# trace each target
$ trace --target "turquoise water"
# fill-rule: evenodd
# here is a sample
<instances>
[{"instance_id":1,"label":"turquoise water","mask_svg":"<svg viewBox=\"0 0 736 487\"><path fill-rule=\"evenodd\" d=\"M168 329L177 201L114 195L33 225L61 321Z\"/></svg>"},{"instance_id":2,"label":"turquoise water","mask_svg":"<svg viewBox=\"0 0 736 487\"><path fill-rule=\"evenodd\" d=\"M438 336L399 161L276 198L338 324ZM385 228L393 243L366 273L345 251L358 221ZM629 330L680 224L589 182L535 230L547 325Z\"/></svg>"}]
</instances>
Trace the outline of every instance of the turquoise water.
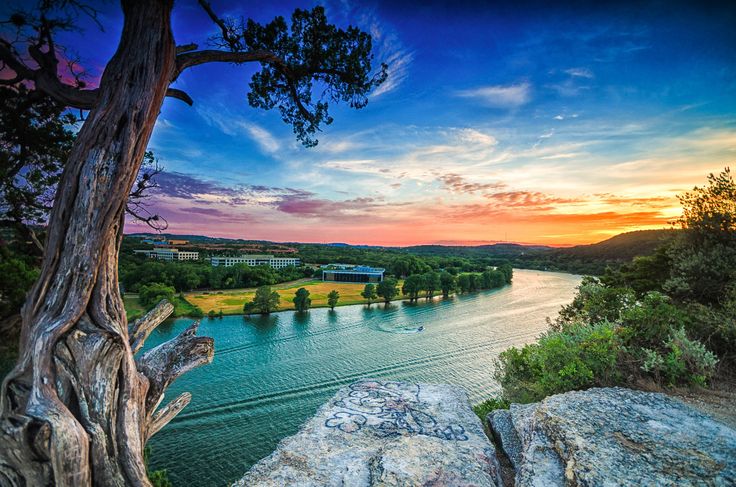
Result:
<instances>
[{"instance_id":1,"label":"turquoise water","mask_svg":"<svg viewBox=\"0 0 736 487\"><path fill-rule=\"evenodd\" d=\"M176 486L202 486L223 485L241 477L253 463L270 453L281 439L296 432L302 423L341 386L362 377L372 377L401 380L452 383L466 387L473 402L479 402L498 389L492 378L493 362L499 353L510 346L529 342L546 329L545 317L555 317L561 306L570 302L580 278L569 274L515 270L513 285L497 290L413 304L402 302L385 305L339 307L335 310L317 309L304 314L285 312L263 317L235 316L203 321L199 333L214 337L216 351L213 363L186 374L169 388L166 399L172 399L185 390L193 394L192 402L180 415L151 440L154 468L167 468ZM191 319L179 319L160 326L149 338L147 348L173 337L191 323Z\"/></svg>"}]
</instances>

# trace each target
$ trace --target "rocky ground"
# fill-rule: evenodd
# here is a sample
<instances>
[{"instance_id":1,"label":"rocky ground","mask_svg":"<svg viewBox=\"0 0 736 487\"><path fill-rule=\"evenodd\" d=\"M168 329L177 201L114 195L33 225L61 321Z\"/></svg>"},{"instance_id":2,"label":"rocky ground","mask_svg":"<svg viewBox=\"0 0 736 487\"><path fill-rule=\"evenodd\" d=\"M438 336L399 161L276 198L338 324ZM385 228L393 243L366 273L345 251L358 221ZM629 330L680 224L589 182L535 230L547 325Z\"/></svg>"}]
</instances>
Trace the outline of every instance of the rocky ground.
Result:
<instances>
[{"instance_id":1,"label":"rocky ground","mask_svg":"<svg viewBox=\"0 0 736 487\"><path fill-rule=\"evenodd\" d=\"M696 394L674 398L664 394L620 388L600 388L551 396L540 402L526 405L513 404L509 410L496 410L487 417L492 443L468 403L466 393L455 386L368 380L361 380L340 390L297 434L282 441L272 455L259 461L235 486L367 486L529 486L708 485L719 486L736 485L736 430L702 411L709 409L727 418L736 413L725 411L734 391L717 389L713 397ZM696 400L700 410L685 404Z\"/></svg>"},{"instance_id":2,"label":"rocky ground","mask_svg":"<svg viewBox=\"0 0 736 487\"><path fill-rule=\"evenodd\" d=\"M460 388L448 385L422 384L373 380L361 380L342 389L309 420L297 434L282 441L273 454L257 463L235 486L336 486L356 487L369 486L481 486L502 485L494 447L485 434L481 423L470 407L466 393Z\"/></svg>"},{"instance_id":3,"label":"rocky ground","mask_svg":"<svg viewBox=\"0 0 736 487\"><path fill-rule=\"evenodd\" d=\"M489 415L489 423L501 452L507 456L515 471L516 486L609 485L736 485L736 430L665 394L643 392L620 388L606 388L575 392L551 396L538 403L526 405L512 405L510 410L497 410Z\"/></svg>"}]
</instances>

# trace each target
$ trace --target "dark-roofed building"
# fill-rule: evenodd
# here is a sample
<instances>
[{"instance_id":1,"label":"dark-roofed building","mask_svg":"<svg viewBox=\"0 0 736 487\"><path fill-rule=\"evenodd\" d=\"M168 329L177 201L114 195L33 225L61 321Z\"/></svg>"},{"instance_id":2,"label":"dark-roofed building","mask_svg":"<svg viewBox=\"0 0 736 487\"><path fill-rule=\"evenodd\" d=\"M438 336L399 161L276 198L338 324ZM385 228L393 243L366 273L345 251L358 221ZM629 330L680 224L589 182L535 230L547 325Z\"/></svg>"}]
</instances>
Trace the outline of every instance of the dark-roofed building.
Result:
<instances>
[{"instance_id":1,"label":"dark-roofed building","mask_svg":"<svg viewBox=\"0 0 736 487\"><path fill-rule=\"evenodd\" d=\"M376 268L368 266L341 264L329 264L322 267L322 281L328 281L362 283L376 283L381 282L384 278L385 269L381 268Z\"/></svg>"}]
</instances>

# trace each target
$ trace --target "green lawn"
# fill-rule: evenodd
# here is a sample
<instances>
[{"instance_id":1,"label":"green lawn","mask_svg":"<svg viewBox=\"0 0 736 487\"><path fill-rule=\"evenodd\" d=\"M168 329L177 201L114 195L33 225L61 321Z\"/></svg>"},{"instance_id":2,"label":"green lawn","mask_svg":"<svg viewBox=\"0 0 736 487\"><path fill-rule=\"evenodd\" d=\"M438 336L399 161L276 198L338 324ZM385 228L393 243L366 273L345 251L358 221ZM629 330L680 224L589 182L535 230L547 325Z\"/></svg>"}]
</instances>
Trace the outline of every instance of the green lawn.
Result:
<instances>
[{"instance_id":1,"label":"green lawn","mask_svg":"<svg viewBox=\"0 0 736 487\"><path fill-rule=\"evenodd\" d=\"M134 320L142 316L147 311L141 304L137 295L126 294L123 298L128 321ZM172 317L187 316L201 316L201 313L198 313L197 307L185 299L176 296L173 304L175 307Z\"/></svg>"},{"instance_id":2,"label":"green lawn","mask_svg":"<svg viewBox=\"0 0 736 487\"><path fill-rule=\"evenodd\" d=\"M305 279L271 286L274 291L278 292L281 298L279 310L293 310L294 306L292 300L297 289L303 287L309 290L313 308L327 306L327 296L331 290L337 290L341 295L337 306L367 303L360 295L366 284L355 283L327 282L319 280L309 280ZM211 310L217 313L221 310L225 315L243 314L243 306L247 301L251 301L255 293L255 289L240 289L238 290L228 290L204 292L200 291L185 293L186 300L200 308L207 314ZM405 299L399 295L395 300Z\"/></svg>"}]
</instances>

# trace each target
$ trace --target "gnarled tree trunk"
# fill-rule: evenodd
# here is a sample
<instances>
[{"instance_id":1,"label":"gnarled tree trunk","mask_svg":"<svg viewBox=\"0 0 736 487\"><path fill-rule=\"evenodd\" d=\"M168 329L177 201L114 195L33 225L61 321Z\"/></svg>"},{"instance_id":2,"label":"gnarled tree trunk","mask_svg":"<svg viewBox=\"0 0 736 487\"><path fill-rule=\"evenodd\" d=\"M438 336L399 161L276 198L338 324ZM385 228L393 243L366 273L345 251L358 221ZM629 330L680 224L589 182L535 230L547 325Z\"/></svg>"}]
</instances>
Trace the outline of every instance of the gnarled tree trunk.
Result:
<instances>
[{"instance_id":1,"label":"gnarled tree trunk","mask_svg":"<svg viewBox=\"0 0 736 487\"><path fill-rule=\"evenodd\" d=\"M134 355L152 329L170 314L174 307L165 302L133 325L129 332L118 284L117 265L127 196L133 184L175 67L175 46L170 27L170 16L173 0L123 0L125 22L118 50L107 66L101 81L97 102L81 130L65 169L51 214L41 276L33 288L22 311L22 330L19 363L4 382L0 399L0 485L149 485L142 456L145 442L190 401L186 393L156 412L168 384L187 370L212 360L213 340L195 336L196 324L177 338L134 359Z\"/></svg>"}]
</instances>

